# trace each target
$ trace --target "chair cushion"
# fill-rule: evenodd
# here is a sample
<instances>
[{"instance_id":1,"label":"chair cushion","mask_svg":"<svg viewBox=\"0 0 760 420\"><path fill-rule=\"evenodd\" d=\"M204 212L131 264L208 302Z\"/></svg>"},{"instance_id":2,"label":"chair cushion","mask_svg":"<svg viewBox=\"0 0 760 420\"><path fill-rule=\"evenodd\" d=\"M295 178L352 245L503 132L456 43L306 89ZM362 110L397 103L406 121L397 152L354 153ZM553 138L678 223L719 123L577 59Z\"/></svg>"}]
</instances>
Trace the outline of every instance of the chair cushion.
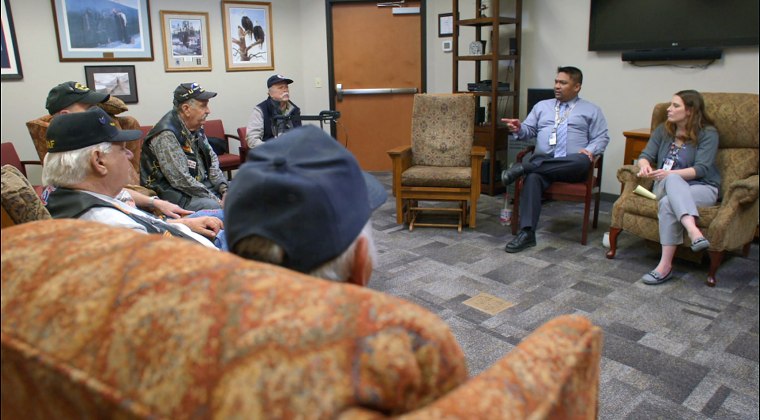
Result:
<instances>
[{"instance_id":1,"label":"chair cushion","mask_svg":"<svg viewBox=\"0 0 760 420\"><path fill-rule=\"evenodd\" d=\"M30 183L21 173L18 169L10 165L6 165L1 168L2 176L2 206L14 222L14 223L19 224L37 220L51 219L50 215Z\"/></svg>"},{"instance_id":2,"label":"chair cushion","mask_svg":"<svg viewBox=\"0 0 760 420\"><path fill-rule=\"evenodd\" d=\"M658 219L658 208L657 201L636 195L632 195L622 203L622 209L627 213L638 215L652 219ZM700 207L698 209L699 217L697 220L697 225L704 228L708 228L717 215L720 208L719 204L714 206Z\"/></svg>"},{"instance_id":3,"label":"chair cushion","mask_svg":"<svg viewBox=\"0 0 760 420\"><path fill-rule=\"evenodd\" d=\"M401 186L436 187L469 188L471 184L471 168L467 167L455 167L423 166L420 165L411 167L402 173L401 178Z\"/></svg>"},{"instance_id":4,"label":"chair cushion","mask_svg":"<svg viewBox=\"0 0 760 420\"><path fill-rule=\"evenodd\" d=\"M433 166L470 166L470 155L474 138L475 98L471 94L453 95L449 94L445 95L417 94L414 100L412 123L412 153L414 165Z\"/></svg>"},{"instance_id":5,"label":"chair cushion","mask_svg":"<svg viewBox=\"0 0 760 420\"><path fill-rule=\"evenodd\" d=\"M238 168L241 162L239 155L229 154L221 154L223 155L218 155L218 157L220 168L224 170L229 169L234 169Z\"/></svg>"}]
</instances>

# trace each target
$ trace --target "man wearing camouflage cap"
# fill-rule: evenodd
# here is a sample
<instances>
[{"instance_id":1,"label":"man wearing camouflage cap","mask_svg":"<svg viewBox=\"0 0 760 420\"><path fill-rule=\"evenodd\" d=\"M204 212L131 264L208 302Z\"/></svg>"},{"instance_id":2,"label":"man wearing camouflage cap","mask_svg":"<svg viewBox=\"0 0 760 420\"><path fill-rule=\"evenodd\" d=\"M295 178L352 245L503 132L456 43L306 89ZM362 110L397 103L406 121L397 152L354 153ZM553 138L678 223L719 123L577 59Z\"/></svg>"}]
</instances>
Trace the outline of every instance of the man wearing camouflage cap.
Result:
<instances>
[{"instance_id":1,"label":"man wearing camouflage cap","mask_svg":"<svg viewBox=\"0 0 760 420\"><path fill-rule=\"evenodd\" d=\"M160 198L177 204L185 209L193 211L222 208L224 196L228 187L228 182L224 174L220 169L217 155L213 151L203 130L203 124L210 113L209 102L218 93L207 91L196 83L183 83L174 90L173 99L174 108L166 114L161 119L147 135L142 146L142 154L140 160L140 176L142 185L155 191Z\"/></svg>"}]
</instances>

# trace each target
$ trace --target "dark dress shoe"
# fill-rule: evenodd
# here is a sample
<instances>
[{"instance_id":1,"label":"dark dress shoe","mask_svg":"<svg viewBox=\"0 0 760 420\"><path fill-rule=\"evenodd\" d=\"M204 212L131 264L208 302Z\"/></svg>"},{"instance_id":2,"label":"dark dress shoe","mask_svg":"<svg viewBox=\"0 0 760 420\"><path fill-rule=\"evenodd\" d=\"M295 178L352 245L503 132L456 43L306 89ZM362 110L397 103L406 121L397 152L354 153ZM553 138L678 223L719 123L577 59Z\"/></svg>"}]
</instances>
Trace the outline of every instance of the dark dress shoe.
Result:
<instances>
[{"instance_id":1,"label":"dark dress shoe","mask_svg":"<svg viewBox=\"0 0 760 420\"><path fill-rule=\"evenodd\" d=\"M513 183L520 177L524 175L525 171L523 166L519 163L514 163L510 168L503 171L501 175L502 182L505 187Z\"/></svg>"},{"instance_id":2,"label":"dark dress shoe","mask_svg":"<svg viewBox=\"0 0 760 420\"><path fill-rule=\"evenodd\" d=\"M521 230L515 238L506 245L505 250L508 253L514 253L519 252L527 248L531 247L536 246L535 233L533 230Z\"/></svg>"}]
</instances>

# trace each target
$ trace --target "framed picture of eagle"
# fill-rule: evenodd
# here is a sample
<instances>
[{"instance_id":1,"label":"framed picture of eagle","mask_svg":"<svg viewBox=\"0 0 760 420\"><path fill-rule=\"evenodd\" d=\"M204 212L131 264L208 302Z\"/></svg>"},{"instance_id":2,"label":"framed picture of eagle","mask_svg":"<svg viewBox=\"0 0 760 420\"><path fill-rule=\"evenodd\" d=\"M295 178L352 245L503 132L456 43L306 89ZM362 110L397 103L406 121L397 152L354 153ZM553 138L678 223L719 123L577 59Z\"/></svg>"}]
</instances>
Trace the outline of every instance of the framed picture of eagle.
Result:
<instances>
[{"instance_id":1,"label":"framed picture of eagle","mask_svg":"<svg viewBox=\"0 0 760 420\"><path fill-rule=\"evenodd\" d=\"M274 47L272 35L272 24L271 3L265 2L231 1L223 0L222 5L222 14L225 48L226 70L232 71L274 70Z\"/></svg>"},{"instance_id":2,"label":"framed picture of eagle","mask_svg":"<svg viewBox=\"0 0 760 420\"><path fill-rule=\"evenodd\" d=\"M208 24L209 20L208 13L202 12L161 11L160 15L162 26L162 34L164 49L164 63L165 71L170 72L195 71L208 71L212 70Z\"/></svg>"}]
</instances>

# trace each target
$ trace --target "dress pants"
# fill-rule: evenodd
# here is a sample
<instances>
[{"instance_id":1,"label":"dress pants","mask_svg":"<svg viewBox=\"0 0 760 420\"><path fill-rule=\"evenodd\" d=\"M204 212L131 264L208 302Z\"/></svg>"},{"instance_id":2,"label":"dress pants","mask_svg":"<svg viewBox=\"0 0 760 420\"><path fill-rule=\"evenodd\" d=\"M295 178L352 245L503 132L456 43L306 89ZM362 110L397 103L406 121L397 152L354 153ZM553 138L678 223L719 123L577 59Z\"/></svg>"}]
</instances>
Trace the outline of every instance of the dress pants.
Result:
<instances>
[{"instance_id":1,"label":"dress pants","mask_svg":"<svg viewBox=\"0 0 760 420\"><path fill-rule=\"evenodd\" d=\"M576 153L557 158L540 155L534 155L527 164L522 164L525 171L519 206L521 229L530 228L535 230L538 222L541 210L541 200L544 191L555 181L570 182L581 182L586 179L591 161L587 155L580 153Z\"/></svg>"},{"instance_id":2,"label":"dress pants","mask_svg":"<svg viewBox=\"0 0 760 420\"><path fill-rule=\"evenodd\" d=\"M716 187L705 184L690 184L677 174L671 174L661 181L656 182L653 189L658 199L658 209L660 244L665 245L679 245L683 243L683 226L680 220L684 215L691 215L699 218L697 207L714 205L717 201L718 191Z\"/></svg>"}]
</instances>

